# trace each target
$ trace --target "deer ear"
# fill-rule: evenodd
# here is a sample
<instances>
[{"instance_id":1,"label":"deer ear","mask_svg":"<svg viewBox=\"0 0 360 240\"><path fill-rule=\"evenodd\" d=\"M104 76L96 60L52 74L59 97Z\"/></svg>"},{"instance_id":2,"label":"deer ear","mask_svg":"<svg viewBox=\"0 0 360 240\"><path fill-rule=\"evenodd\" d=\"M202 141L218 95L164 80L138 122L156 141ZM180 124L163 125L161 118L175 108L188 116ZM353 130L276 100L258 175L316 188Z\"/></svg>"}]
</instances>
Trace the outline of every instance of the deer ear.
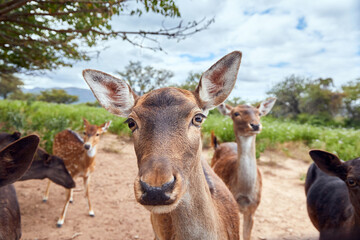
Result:
<instances>
[{"instance_id":1,"label":"deer ear","mask_svg":"<svg viewBox=\"0 0 360 240\"><path fill-rule=\"evenodd\" d=\"M226 116L230 116L231 115L231 111L233 108L233 107L227 104L223 103L222 103L217 107L220 113Z\"/></svg>"},{"instance_id":2,"label":"deer ear","mask_svg":"<svg viewBox=\"0 0 360 240\"><path fill-rule=\"evenodd\" d=\"M242 53L238 51L235 51L225 56L203 73L198 86L195 91L195 93L200 103L200 107L204 110L205 113L210 110L222 103L228 97L232 90L236 82L237 76L241 61Z\"/></svg>"},{"instance_id":3,"label":"deer ear","mask_svg":"<svg viewBox=\"0 0 360 240\"><path fill-rule=\"evenodd\" d=\"M260 116L264 116L268 114L270 112L274 105L277 99L272 97L273 98L268 98L268 99L260 103L260 105L258 107L260 114Z\"/></svg>"},{"instance_id":4,"label":"deer ear","mask_svg":"<svg viewBox=\"0 0 360 240\"><path fill-rule=\"evenodd\" d=\"M101 127L103 132L107 132L107 131L110 126L112 121L108 121L110 122L103 123L100 127Z\"/></svg>"},{"instance_id":5,"label":"deer ear","mask_svg":"<svg viewBox=\"0 0 360 240\"><path fill-rule=\"evenodd\" d=\"M83 76L93 93L101 105L112 114L117 115L122 117L126 117L130 114L135 103L135 101L138 97L132 90L128 84L124 81L103 72L89 69L83 70Z\"/></svg>"},{"instance_id":6,"label":"deer ear","mask_svg":"<svg viewBox=\"0 0 360 240\"><path fill-rule=\"evenodd\" d=\"M91 124L86 120L88 119L83 118L84 127L87 128L85 127Z\"/></svg>"},{"instance_id":7,"label":"deer ear","mask_svg":"<svg viewBox=\"0 0 360 240\"><path fill-rule=\"evenodd\" d=\"M39 143L39 137L35 135L30 135L20 139L12 143L0 151L0 187L13 183L17 180L27 171L31 164Z\"/></svg>"},{"instance_id":8,"label":"deer ear","mask_svg":"<svg viewBox=\"0 0 360 240\"><path fill-rule=\"evenodd\" d=\"M13 138L17 140L18 139L21 137L21 133L17 131L15 131L12 135Z\"/></svg>"},{"instance_id":9,"label":"deer ear","mask_svg":"<svg viewBox=\"0 0 360 240\"><path fill-rule=\"evenodd\" d=\"M328 152L320 150L310 150L309 154L317 166L324 172L330 175L339 177L341 179L345 181L346 179L347 173L347 169L346 167L337 156Z\"/></svg>"}]
</instances>

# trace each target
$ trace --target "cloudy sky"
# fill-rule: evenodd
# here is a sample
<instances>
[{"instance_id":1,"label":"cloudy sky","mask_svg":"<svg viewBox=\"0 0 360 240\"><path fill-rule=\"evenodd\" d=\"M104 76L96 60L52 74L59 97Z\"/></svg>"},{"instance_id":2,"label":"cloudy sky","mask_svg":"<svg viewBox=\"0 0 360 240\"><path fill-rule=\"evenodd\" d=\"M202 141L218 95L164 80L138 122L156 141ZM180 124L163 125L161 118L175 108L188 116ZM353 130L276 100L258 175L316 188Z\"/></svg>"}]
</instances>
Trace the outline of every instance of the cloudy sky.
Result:
<instances>
[{"instance_id":1,"label":"cloudy sky","mask_svg":"<svg viewBox=\"0 0 360 240\"><path fill-rule=\"evenodd\" d=\"M276 83L292 74L313 79L330 77L334 79L335 85L339 88L342 84L360 77L360 1L354 0L258 0L254 1L244 0L182 0L177 2L184 21L199 20L205 17L208 19L215 18L215 22L207 29L179 42L162 38L157 38L166 52L154 52L150 50L137 48L119 39L102 42L99 47L103 49L98 57L88 62L78 62L71 68L64 68L50 72L43 76L31 77L27 76L23 77L27 88L38 87L73 87L88 88L81 75L82 69L91 68L113 74L117 71L122 71L129 61L140 61L146 65L173 71L175 75L171 81L179 83L185 80L190 71L203 72L219 59L231 51L238 50L242 51L243 56L236 87L231 96L251 101L264 99L268 90ZM165 19L154 14L145 14L141 18L126 16L115 18L113 26L114 30L154 30L159 28L163 22L169 26L177 23L180 19Z\"/></svg>"}]
</instances>

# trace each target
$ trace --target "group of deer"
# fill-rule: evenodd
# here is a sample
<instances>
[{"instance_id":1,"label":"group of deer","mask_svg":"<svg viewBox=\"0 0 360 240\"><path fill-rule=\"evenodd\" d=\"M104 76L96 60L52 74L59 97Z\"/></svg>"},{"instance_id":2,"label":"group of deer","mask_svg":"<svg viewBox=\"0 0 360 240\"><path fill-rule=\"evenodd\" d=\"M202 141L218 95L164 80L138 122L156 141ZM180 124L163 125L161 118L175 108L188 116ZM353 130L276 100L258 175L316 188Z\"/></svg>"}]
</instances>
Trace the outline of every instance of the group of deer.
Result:
<instances>
[{"instance_id":1,"label":"group of deer","mask_svg":"<svg viewBox=\"0 0 360 240\"><path fill-rule=\"evenodd\" d=\"M262 183L262 178L256 163L255 150L256 135L261 131L260 117L265 116L271 109L277 99L271 98L263 102L257 107L243 105L232 107L222 104L230 94L235 84L242 56L241 52L235 51L225 56L203 73L196 90L192 92L176 88L164 88L152 91L139 97L125 81L96 70L84 70L83 76L102 106L113 114L127 118L126 122L133 133L133 140L139 171L134 183L135 199L151 212L151 220L156 240L175 239L239 239L240 220L238 211L244 214L243 235L245 240L250 240L254 214L260 202ZM314 150L309 153L317 164L310 167L306 182L306 192L308 196L308 209L310 218L320 232L320 239L341 239L352 240L359 239L360 213L360 158L344 163L334 155L318 150ZM89 198L89 177L94 168L94 162L99 135L109 127L110 123L106 123L98 127L90 124L84 119L85 129L84 138L69 130L60 133L55 137L53 153L62 158L72 178L79 176L83 177L89 205L89 216L94 215ZM209 111L218 106L221 113L232 117L236 139L236 143L228 143L218 144L216 137L212 134L212 141L215 151L210 167L206 161L201 158L202 144L200 128ZM63 223L68 205L72 198L72 187L70 187L62 215L57 223L60 227ZM337 179L326 174L337 175ZM48 188L44 200L47 200Z\"/></svg>"},{"instance_id":2,"label":"group of deer","mask_svg":"<svg viewBox=\"0 0 360 240\"><path fill-rule=\"evenodd\" d=\"M254 213L260 203L262 183L261 175L256 163L255 150L255 139L261 128L260 117L265 116L272 108L277 99L271 98L263 102L257 107L242 105L233 108L227 105L222 104L231 92L235 84L242 56L241 52L235 51L225 56L203 73L196 90L192 92L176 88L163 88L138 96L125 81L99 71L87 69L83 71L84 78L103 107L115 115L127 118L126 122L133 133L133 140L139 171L134 183L135 199L151 212L151 220L156 240L177 239L239 239L239 211L244 214L243 239L250 240L253 223ZM309 153L318 166L327 173L340 177L338 179L321 172L316 165L310 166L306 187L309 216L320 232L320 239L341 239L352 240L359 239L360 217L360 158L344 163L335 156L320 150L314 150ZM201 157L202 146L200 129L209 111L218 106L222 113L232 118L237 143L224 143L219 145L215 136L211 136L215 152L210 166Z\"/></svg>"}]
</instances>

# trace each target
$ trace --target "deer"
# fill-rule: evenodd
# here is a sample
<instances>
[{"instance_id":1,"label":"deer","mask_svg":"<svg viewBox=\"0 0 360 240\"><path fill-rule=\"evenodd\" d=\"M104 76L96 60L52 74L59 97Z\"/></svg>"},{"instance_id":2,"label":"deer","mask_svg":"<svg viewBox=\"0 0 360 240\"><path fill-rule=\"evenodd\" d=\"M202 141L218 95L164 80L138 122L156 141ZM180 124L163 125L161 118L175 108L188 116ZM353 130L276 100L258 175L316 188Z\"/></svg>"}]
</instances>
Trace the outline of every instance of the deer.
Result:
<instances>
[{"instance_id":1,"label":"deer","mask_svg":"<svg viewBox=\"0 0 360 240\"><path fill-rule=\"evenodd\" d=\"M97 146L100 140L100 135L106 132L109 127L110 127L111 121L104 123L99 126L91 124L84 118L83 120L84 126L83 138L77 133L69 129L62 131L55 135L53 143L53 154L60 157L64 160L65 165L71 176L74 180L78 177L82 177L84 182L85 196L88 201L89 213L88 211L89 216L94 217L95 215L90 200L89 188L91 175L95 169L95 162L97 151ZM66 214L69 203L73 203L73 188L67 189L66 200L61 214L57 223L57 227L61 227L63 226ZM45 203L48 199L51 182L49 179L43 200Z\"/></svg>"},{"instance_id":2,"label":"deer","mask_svg":"<svg viewBox=\"0 0 360 240\"><path fill-rule=\"evenodd\" d=\"M239 211L244 215L243 224L243 238L246 240L251 240L251 233L254 222L254 218L255 212L259 205L261 200L262 182L262 177L256 161L256 135L260 133L262 129L260 118L268 114L276 102L276 98L269 98L261 103L257 108L249 105L240 105L233 107L224 103L218 106L219 111L224 115L230 116L233 122L233 126L236 142L227 142L219 144L216 137L212 131L211 142L215 151L211 162L211 166L217 175L222 179L233 195L238 205Z\"/></svg>"},{"instance_id":3,"label":"deer","mask_svg":"<svg viewBox=\"0 0 360 240\"><path fill-rule=\"evenodd\" d=\"M66 188L75 188L75 183L66 168L63 160L57 156L48 154L42 147L38 147L34 156L34 158L30 167L25 173L18 181L22 181L34 179L43 179L48 178L53 182ZM21 132L15 132L11 134L3 132L4 133L0 133L0 149L5 146L17 140L21 137Z\"/></svg>"},{"instance_id":4,"label":"deer","mask_svg":"<svg viewBox=\"0 0 360 240\"><path fill-rule=\"evenodd\" d=\"M338 156L328 152L320 150L311 150L309 154L314 162L309 167L305 183L305 193L307 197L307 209L311 222L320 233L320 240L356 240L360 239L360 157L344 162L340 160Z\"/></svg>"},{"instance_id":5,"label":"deer","mask_svg":"<svg viewBox=\"0 0 360 240\"><path fill-rule=\"evenodd\" d=\"M151 222L156 240L172 239L176 240L187 239L239 239L239 215L236 209L237 205L232 195L220 178L216 175L205 160L201 158L202 147L201 132L201 126L210 110L223 102L230 94L236 81L241 60L242 52L234 51L221 59L204 72L195 91L190 91L172 87L167 87L153 90L141 96L137 95L125 81L100 71L89 69L83 70L83 77L101 105L111 113L118 116L127 118L126 122L132 133L135 153L137 157L138 173L134 182L134 193L136 201L145 207L151 214Z\"/></svg>"},{"instance_id":6,"label":"deer","mask_svg":"<svg viewBox=\"0 0 360 240\"><path fill-rule=\"evenodd\" d=\"M20 239L22 234L21 231L21 217L20 210L15 189L12 183L16 181L27 171L30 166L39 143L39 137L35 135L29 135L29 136L19 139L0 149L0 239Z\"/></svg>"}]
</instances>

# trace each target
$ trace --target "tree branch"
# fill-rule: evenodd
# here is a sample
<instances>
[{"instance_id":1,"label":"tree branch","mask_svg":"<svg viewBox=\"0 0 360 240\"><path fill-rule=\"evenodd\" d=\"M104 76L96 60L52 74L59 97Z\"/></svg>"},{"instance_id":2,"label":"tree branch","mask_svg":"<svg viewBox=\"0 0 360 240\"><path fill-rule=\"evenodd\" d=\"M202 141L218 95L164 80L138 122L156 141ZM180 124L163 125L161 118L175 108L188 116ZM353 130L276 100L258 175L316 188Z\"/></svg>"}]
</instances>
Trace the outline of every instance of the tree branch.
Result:
<instances>
[{"instance_id":1,"label":"tree branch","mask_svg":"<svg viewBox=\"0 0 360 240\"><path fill-rule=\"evenodd\" d=\"M7 7L4 8L4 9L0 10L0 15L3 15L11 11L24 5L31 0L16 0L12 1L12 4ZM0 8L1 9L1 6Z\"/></svg>"}]
</instances>

